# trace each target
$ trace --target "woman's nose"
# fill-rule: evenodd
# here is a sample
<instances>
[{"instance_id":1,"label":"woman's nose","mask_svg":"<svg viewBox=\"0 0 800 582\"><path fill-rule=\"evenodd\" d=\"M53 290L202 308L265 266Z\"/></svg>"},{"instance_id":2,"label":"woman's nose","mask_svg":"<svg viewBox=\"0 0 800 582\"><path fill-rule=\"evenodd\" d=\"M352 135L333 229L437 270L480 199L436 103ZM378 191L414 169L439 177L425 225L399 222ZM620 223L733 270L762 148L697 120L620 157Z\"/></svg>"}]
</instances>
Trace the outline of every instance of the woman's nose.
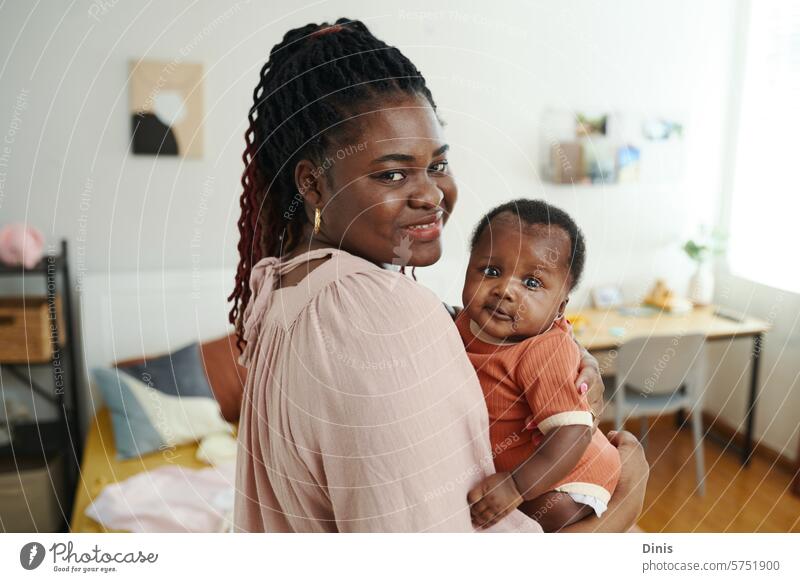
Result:
<instances>
[{"instance_id":1,"label":"woman's nose","mask_svg":"<svg viewBox=\"0 0 800 582\"><path fill-rule=\"evenodd\" d=\"M424 181L409 198L409 204L414 208L431 209L440 207L445 194L429 176Z\"/></svg>"}]
</instances>

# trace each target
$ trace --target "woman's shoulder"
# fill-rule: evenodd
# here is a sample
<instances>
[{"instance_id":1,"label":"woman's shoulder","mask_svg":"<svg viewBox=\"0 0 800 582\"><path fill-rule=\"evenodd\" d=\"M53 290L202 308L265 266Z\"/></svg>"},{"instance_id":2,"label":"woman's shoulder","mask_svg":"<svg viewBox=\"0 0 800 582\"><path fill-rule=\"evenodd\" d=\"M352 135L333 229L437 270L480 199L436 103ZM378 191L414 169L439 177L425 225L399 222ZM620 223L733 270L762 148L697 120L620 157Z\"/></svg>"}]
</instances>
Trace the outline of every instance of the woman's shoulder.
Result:
<instances>
[{"instance_id":1,"label":"woman's shoulder","mask_svg":"<svg viewBox=\"0 0 800 582\"><path fill-rule=\"evenodd\" d=\"M363 258L347 253L342 253L335 258L337 263L330 266L327 285L340 292L350 291L363 293L362 299L366 302L377 302L389 304L415 302L435 302L444 310L444 306L432 291L405 274L394 269L390 266L383 268Z\"/></svg>"},{"instance_id":2,"label":"woman's shoulder","mask_svg":"<svg viewBox=\"0 0 800 582\"><path fill-rule=\"evenodd\" d=\"M387 269L378 268L351 273L332 282L320 299L355 320L369 319L371 327L381 328L381 322L396 322L400 321L422 325L433 320L439 324L442 317L452 326L452 321L443 304L431 290L404 274Z\"/></svg>"},{"instance_id":3,"label":"woman's shoulder","mask_svg":"<svg viewBox=\"0 0 800 582\"><path fill-rule=\"evenodd\" d=\"M308 275L309 281L302 280L297 286L299 293L293 293L291 301L296 307L281 305L282 316L292 320L304 313L316 313L318 318L331 319L331 323L357 325L362 329L382 330L388 327L396 331L398 321L414 322L418 325L442 325L441 316L452 325L452 321L443 305L434 292L406 275L391 268L384 268L368 260L338 249L327 260Z\"/></svg>"}]
</instances>

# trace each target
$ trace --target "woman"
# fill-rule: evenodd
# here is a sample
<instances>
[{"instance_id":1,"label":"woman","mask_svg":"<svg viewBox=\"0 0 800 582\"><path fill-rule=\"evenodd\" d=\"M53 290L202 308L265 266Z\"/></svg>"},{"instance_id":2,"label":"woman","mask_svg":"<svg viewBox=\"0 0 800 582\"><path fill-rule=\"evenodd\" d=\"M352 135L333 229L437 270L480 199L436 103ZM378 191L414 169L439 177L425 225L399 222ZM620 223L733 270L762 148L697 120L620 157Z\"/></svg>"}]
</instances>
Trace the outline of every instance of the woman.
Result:
<instances>
[{"instance_id":1,"label":"woman","mask_svg":"<svg viewBox=\"0 0 800 582\"><path fill-rule=\"evenodd\" d=\"M291 31L272 50L254 94L244 160L240 254L231 319L244 346L240 362L249 368L240 424L234 523L238 531L472 531L466 497L470 487L494 471L488 437L488 419L479 384L450 317L433 294L404 275L381 265L424 266L433 264L441 257L440 233L456 202L457 187L447 166L446 149L434 101L420 73L400 51L375 38L361 22L342 19L332 26L311 24ZM569 531L623 531L632 526L642 506L647 470L641 450L628 433L612 436L623 457L623 474L617 494L602 518L587 519L571 527ZM517 511L494 526L501 531L541 531L535 522ZM603 392L595 361L586 353L579 383L588 382L595 400Z\"/></svg>"}]
</instances>

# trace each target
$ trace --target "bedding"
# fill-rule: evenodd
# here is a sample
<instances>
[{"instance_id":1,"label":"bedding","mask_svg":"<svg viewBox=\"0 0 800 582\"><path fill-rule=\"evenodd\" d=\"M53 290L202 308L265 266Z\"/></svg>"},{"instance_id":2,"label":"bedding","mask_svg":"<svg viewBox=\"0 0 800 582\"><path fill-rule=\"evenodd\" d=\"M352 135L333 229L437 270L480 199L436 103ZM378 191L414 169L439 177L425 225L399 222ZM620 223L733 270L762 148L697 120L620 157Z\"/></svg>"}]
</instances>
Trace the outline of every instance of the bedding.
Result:
<instances>
[{"instance_id":1,"label":"bedding","mask_svg":"<svg viewBox=\"0 0 800 582\"><path fill-rule=\"evenodd\" d=\"M200 347L196 342L166 355L146 358L133 362L121 362L116 364L116 368L141 381L156 388L163 393L176 396L204 397L210 399L214 398L202 364L201 352Z\"/></svg>"},{"instance_id":2,"label":"bedding","mask_svg":"<svg viewBox=\"0 0 800 582\"><path fill-rule=\"evenodd\" d=\"M104 527L139 533L187 533L224 532L231 529L234 493L235 474L234 463L230 462L218 466L201 469L193 469L177 465L167 465L139 473L123 481L106 486L86 510L86 515Z\"/></svg>"},{"instance_id":3,"label":"bedding","mask_svg":"<svg viewBox=\"0 0 800 582\"><path fill-rule=\"evenodd\" d=\"M223 417L229 422L238 423L243 392L243 388L247 373L247 369L238 364L238 358L241 352L236 345L236 335L233 333L228 335L201 343L199 347L201 364L214 397L219 404ZM128 371L148 360L140 357L117 362L116 367ZM169 362L169 354L160 358ZM150 357L150 362L155 358Z\"/></svg>"},{"instance_id":4,"label":"bedding","mask_svg":"<svg viewBox=\"0 0 800 582\"><path fill-rule=\"evenodd\" d=\"M198 443L192 443L183 445L131 459L119 460L116 454L110 413L107 408L101 408L89 425L85 443L80 475L73 505L70 531L74 533L97 533L113 531L121 531L105 527L85 515L86 509L107 485L121 481L142 472L163 466L176 465L197 469L202 469L210 466L197 458Z\"/></svg>"},{"instance_id":5,"label":"bedding","mask_svg":"<svg viewBox=\"0 0 800 582\"><path fill-rule=\"evenodd\" d=\"M160 385L146 384L118 369L93 368L92 375L103 396L106 405L111 412L117 456L121 459L133 458L147 453L201 440L217 433L230 434L233 428L222 418L217 401L213 397L197 396L181 396L162 391Z\"/></svg>"},{"instance_id":6,"label":"bedding","mask_svg":"<svg viewBox=\"0 0 800 582\"><path fill-rule=\"evenodd\" d=\"M96 532L123 531L110 526L104 526L85 514L86 510L108 485L119 482L146 471L165 466L178 466L199 469L228 462L235 454L235 436L241 403L246 370L236 362L240 352L236 347L234 333L200 344L200 360L212 393L219 404L219 410L234 432L214 432L206 436L202 441L158 447L152 452L125 458L117 452L111 412L106 406L100 408L88 426L80 475L72 509L71 532ZM145 363L151 364L159 357L148 357L116 362L120 376L125 369L142 370L134 366ZM173 374L171 370L166 374L182 377L181 373ZM191 350L187 350L187 355L192 356ZM119 380L111 376L113 383ZM169 362L169 355L163 357ZM130 432L125 419L126 429Z\"/></svg>"}]
</instances>

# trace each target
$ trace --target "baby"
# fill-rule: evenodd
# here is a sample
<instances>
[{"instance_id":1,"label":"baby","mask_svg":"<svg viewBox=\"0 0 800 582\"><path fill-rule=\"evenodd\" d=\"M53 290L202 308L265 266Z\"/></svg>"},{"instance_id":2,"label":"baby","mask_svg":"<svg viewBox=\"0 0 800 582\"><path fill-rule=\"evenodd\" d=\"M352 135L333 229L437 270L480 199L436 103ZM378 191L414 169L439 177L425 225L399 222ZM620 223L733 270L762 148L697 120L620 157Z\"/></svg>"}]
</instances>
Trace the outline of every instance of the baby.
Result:
<instances>
[{"instance_id":1,"label":"baby","mask_svg":"<svg viewBox=\"0 0 800 582\"><path fill-rule=\"evenodd\" d=\"M467 494L473 521L478 526L490 526L518 507L541 524L544 531L554 532L591 514L602 515L617 484L621 466L618 452L600 431L593 428L593 416L587 402L574 388L581 356L564 315L570 292L579 281L585 260L585 245L582 233L567 213L540 200L518 199L495 208L481 219L471 239L471 254L462 296L464 307L455 320L470 359L477 372L489 412L491 442L496 472Z\"/></svg>"}]
</instances>

